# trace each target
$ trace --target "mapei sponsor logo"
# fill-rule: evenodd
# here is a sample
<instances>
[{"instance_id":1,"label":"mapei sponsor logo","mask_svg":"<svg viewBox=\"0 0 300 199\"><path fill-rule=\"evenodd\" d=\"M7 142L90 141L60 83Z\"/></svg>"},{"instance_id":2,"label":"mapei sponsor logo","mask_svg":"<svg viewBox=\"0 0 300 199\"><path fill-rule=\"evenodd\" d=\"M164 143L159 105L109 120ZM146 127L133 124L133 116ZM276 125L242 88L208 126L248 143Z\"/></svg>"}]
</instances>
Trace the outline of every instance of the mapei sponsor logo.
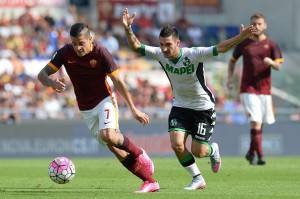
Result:
<instances>
[{"instance_id":1,"label":"mapei sponsor logo","mask_svg":"<svg viewBox=\"0 0 300 199\"><path fill-rule=\"evenodd\" d=\"M178 68L176 68L168 64L165 65L166 72L167 71L171 73L180 75L187 74L192 74L195 70L194 64L191 64L191 60L190 62L189 58L185 57L183 61L183 65L185 66Z\"/></svg>"}]
</instances>

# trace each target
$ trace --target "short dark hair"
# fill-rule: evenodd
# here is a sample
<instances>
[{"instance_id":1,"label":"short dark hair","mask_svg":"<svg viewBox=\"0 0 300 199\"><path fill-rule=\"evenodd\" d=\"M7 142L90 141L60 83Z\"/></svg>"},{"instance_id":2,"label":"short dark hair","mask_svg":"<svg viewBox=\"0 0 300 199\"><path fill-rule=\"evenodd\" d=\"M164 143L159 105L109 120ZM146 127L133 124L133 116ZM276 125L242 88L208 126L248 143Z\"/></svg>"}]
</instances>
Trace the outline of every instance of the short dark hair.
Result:
<instances>
[{"instance_id":1,"label":"short dark hair","mask_svg":"<svg viewBox=\"0 0 300 199\"><path fill-rule=\"evenodd\" d=\"M260 12L257 12L253 14L250 18L250 20L256 19L260 19L261 18L265 20L266 20L265 16Z\"/></svg>"},{"instance_id":2,"label":"short dark hair","mask_svg":"<svg viewBox=\"0 0 300 199\"><path fill-rule=\"evenodd\" d=\"M172 35L174 37L179 38L179 33L177 29L173 26L169 25L167 25L163 27L160 32L159 37L168 37Z\"/></svg>"},{"instance_id":3,"label":"short dark hair","mask_svg":"<svg viewBox=\"0 0 300 199\"><path fill-rule=\"evenodd\" d=\"M89 28L86 24L82 23L76 23L72 25L70 31L70 36L73 37L77 37L81 35L82 34L86 34L86 33L90 34Z\"/></svg>"}]
</instances>

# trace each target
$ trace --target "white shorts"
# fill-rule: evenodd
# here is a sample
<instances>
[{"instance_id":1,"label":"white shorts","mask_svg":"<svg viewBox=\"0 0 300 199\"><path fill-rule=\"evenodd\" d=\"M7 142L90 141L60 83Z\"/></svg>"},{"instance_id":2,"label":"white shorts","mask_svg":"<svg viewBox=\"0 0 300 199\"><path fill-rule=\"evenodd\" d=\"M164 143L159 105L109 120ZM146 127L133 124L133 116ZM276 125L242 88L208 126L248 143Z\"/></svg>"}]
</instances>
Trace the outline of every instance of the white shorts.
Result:
<instances>
[{"instance_id":1,"label":"white shorts","mask_svg":"<svg viewBox=\"0 0 300 199\"><path fill-rule=\"evenodd\" d=\"M114 97L115 96L108 96L100 102L97 106L90 110L80 111L82 117L84 121L87 125L92 134L97 138L98 134L99 134L100 130L110 128L115 129L119 129L118 118L118 110L117 103Z\"/></svg>"},{"instance_id":2,"label":"white shorts","mask_svg":"<svg viewBox=\"0 0 300 199\"><path fill-rule=\"evenodd\" d=\"M264 123L271 124L275 122L274 110L273 109L272 97L271 95L267 95L259 94L260 95L249 93L243 93L239 96L241 96L241 100L244 107L246 113L250 120L250 121Z\"/></svg>"}]
</instances>

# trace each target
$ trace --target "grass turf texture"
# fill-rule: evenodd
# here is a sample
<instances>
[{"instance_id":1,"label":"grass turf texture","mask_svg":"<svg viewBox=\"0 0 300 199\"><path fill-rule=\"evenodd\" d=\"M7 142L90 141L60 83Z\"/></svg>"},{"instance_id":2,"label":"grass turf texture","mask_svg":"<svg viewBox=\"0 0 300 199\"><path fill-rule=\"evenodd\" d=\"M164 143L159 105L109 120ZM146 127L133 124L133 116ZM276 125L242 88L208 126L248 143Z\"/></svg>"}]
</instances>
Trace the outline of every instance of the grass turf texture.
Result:
<instances>
[{"instance_id":1,"label":"grass turf texture","mask_svg":"<svg viewBox=\"0 0 300 199\"><path fill-rule=\"evenodd\" d=\"M160 192L147 194L136 194L132 192L137 190L142 181L132 175L123 168L116 159L108 158L92 158L71 158L76 167L76 175L72 182L64 185L56 184L50 180L47 173L47 169L52 158L44 159L0 159L0 199L10 198L17 199L37 198L39 199L50 198L54 199L58 198L69 199L88 199L99 198L116 199L129 198L182 199L186 198L213 199L217 198L224 199L296 199L300 198L300 157L268 157L266 166L251 166L241 157L224 157L221 172L217 174L212 173L208 162L208 158L200 160L197 162L207 182L207 188L203 191L186 191L182 188L190 182L190 178L184 169L183 170L175 158L154 158L154 161L156 169L155 178L159 181L161 188Z\"/></svg>"}]
</instances>

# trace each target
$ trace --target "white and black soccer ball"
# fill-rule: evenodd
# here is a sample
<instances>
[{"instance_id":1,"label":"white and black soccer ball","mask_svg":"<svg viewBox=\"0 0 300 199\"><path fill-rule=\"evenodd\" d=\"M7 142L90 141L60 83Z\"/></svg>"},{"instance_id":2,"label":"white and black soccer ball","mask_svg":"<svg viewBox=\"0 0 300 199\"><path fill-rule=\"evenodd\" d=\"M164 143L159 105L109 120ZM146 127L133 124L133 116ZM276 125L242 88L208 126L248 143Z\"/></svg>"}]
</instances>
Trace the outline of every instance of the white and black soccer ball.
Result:
<instances>
[{"instance_id":1,"label":"white and black soccer ball","mask_svg":"<svg viewBox=\"0 0 300 199\"><path fill-rule=\"evenodd\" d=\"M65 184L71 181L75 176L75 166L73 162L69 159L65 157L56 157L50 164L48 170L48 171L49 176L53 182L60 184Z\"/></svg>"}]
</instances>

